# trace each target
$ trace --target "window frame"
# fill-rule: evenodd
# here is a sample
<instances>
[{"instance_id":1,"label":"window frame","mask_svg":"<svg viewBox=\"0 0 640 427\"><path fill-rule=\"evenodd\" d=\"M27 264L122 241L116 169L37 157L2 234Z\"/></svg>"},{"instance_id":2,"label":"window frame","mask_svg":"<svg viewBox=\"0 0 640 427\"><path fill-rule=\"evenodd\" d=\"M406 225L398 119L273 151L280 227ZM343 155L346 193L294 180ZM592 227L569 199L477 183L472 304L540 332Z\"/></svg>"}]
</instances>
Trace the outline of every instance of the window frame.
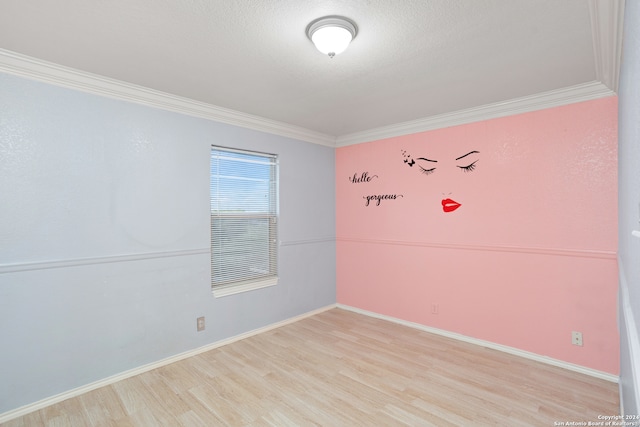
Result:
<instances>
[{"instance_id":1,"label":"window frame","mask_svg":"<svg viewBox=\"0 0 640 427\"><path fill-rule=\"evenodd\" d=\"M277 285L278 281L278 236L279 214L279 196L278 192L279 172L278 156L274 154L219 146L212 144L210 148L210 187L209 191L210 199L210 251L211 256L210 283L214 297L221 297ZM227 283L215 283L216 267L220 272L226 269L213 257L223 249L216 250L216 244L222 248L225 235L221 234L222 239L216 240L214 233L215 227L223 227L224 222L230 220L241 221L247 219L247 230L252 220L262 220L267 219L268 237L260 242L268 247L268 270L267 274L247 278L243 280L234 280ZM253 163L269 164L268 194L267 211L263 212L233 212L223 213L223 209L214 210L214 204L220 209L221 203L217 198L214 203L213 184L214 177L222 178L219 169L217 175L213 173L214 153L218 161L223 160L223 153L239 154L243 156L255 156L253 160L234 160L245 165ZM231 176L241 179L248 179L240 173ZM216 188L220 189L220 181L217 181ZM247 252L248 257L252 252Z\"/></svg>"}]
</instances>

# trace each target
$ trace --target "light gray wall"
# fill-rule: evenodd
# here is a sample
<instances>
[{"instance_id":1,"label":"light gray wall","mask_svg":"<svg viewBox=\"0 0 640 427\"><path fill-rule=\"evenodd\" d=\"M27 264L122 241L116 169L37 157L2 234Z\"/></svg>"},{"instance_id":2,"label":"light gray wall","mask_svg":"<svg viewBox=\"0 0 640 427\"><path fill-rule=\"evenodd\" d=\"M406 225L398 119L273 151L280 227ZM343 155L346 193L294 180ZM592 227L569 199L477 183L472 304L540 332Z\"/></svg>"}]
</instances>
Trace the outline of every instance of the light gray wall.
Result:
<instances>
[{"instance_id":1,"label":"light gray wall","mask_svg":"<svg viewBox=\"0 0 640 427\"><path fill-rule=\"evenodd\" d=\"M640 329L640 239L631 235L632 230L640 230L640 38L640 0L626 0L624 25L623 58L621 66L619 96L619 257L620 279L620 311L621 365L620 381L622 394L621 399L625 414L640 414L640 338L637 333Z\"/></svg>"},{"instance_id":2,"label":"light gray wall","mask_svg":"<svg viewBox=\"0 0 640 427\"><path fill-rule=\"evenodd\" d=\"M335 183L334 149L57 87L0 73L0 413L175 355L335 303ZM209 279L209 152L211 144L275 153L280 157L280 281L277 286L216 299L211 295ZM196 317L206 316L206 331L196 333Z\"/></svg>"}]
</instances>

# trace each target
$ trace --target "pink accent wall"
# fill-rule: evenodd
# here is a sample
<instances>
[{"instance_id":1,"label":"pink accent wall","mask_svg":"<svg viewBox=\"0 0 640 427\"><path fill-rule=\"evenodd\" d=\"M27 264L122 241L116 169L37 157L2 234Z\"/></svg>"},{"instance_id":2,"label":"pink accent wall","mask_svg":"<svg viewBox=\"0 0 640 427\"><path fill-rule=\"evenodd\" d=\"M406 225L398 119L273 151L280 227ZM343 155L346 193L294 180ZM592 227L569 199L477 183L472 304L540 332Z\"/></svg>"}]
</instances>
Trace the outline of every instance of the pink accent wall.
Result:
<instances>
[{"instance_id":1,"label":"pink accent wall","mask_svg":"<svg viewBox=\"0 0 640 427\"><path fill-rule=\"evenodd\" d=\"M612 374L618 374L619 342L616 320L617 270L617 96L545 110L339 148L336 153L337 229L337 298L339 303L516 348ZM571 331L583 332L584 347L571 346ZM446 213L441 200L450 198L461 206ZM447 202L447 210L456 206Z\"/></svg>"}]
</instances>

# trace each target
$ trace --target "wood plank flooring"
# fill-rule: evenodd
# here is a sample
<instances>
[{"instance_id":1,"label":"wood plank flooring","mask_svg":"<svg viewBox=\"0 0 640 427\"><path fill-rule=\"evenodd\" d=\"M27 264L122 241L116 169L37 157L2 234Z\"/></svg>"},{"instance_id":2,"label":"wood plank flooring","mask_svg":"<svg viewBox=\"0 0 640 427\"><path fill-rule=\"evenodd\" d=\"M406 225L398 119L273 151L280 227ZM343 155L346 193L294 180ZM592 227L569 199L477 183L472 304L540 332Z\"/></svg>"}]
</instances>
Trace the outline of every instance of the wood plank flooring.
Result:
<instances>
[{"instance_id":1,"label":"wood plank flooring","mask_svg":"<svg viewBox=\"0 0 640 427\"><path fill-rule=\"evenodd\" d=\"M509 426L553 426L554 422L581 421L598 421L598 416L619 414L618 385L609 382L478 346L442 337L400 325L339 309L333 309L299 321L104 387L5 423L4 427L35 426L256 426Z\"/></svg>"}]
</instances>

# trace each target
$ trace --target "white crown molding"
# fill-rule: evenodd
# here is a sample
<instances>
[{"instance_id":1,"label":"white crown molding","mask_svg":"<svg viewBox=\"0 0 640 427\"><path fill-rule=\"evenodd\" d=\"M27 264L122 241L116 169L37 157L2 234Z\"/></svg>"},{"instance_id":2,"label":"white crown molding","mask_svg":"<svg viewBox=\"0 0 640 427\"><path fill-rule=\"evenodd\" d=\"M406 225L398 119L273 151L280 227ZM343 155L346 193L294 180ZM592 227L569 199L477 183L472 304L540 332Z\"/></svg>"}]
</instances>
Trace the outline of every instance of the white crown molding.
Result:
<instances>
[{"instance_id":1,"label":"white crown molding","mask_svg":"<svg viewBox=\"0 0 640 427\"><path fill-rule=\"evenodd\" d=\"M448 127L497 118L534 111L616 95L608 86L596 81L586 83L510 100L433 116L425 118L377 128L366 131L344 135L337 138L335 146L339 147L373 141Z\"/></svg>"},{"instance_id":2,"label":"white crown molding","mask_svg":"<svg viewBox=\"0 0 640 427\"><path fill-rule=\"evenodd\" d=\"M617 94L618 90L622 44L625 0L589 0L589 7L591 23L593 48L596 74L596 79L601 82Z\"/></svg>"},{"instance_id":3,"label":"white crown molding","mask_svg":"<svg viewBox=\"0 0 640 427\"><path fill-rule=\"evenodd\" d=\"M0 72L2 72L106 97L122 100L170 111L264 132L331 147L335 147L335 137L316 132L300 127L181 97L136 85L59 65L0 48Z\"/></svg>"},{"instance_id":4,"label":"white crown molding","mask_svg":"<svg viewBox=\"0 0 640 427\"><path fill-rule=\"evenodd\" d=\"M615 95L617 91L621 53L624 7L625 0L588 0L591 19L596 77L594 81L524 97L442 114L335 137L296 126L216 106L62 66L6 50L0 48L0 71L77 90L233 125L331 147L339 147L416 133L549 108Z\"/></svg>"}]
</instances>

